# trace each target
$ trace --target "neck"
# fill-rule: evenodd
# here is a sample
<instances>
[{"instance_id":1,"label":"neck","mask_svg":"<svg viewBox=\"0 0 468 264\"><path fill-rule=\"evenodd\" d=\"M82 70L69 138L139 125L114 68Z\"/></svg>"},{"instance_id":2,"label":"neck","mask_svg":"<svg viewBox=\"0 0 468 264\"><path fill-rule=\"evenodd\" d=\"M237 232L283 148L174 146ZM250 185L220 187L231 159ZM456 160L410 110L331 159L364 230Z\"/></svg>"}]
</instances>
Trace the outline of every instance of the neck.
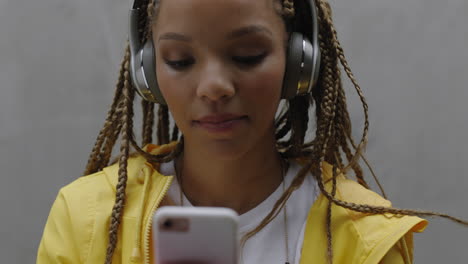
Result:
<instances>
[{"instance_id":1,"label":"neck","mask_svg":"<svg viewBox=\"0 0 468 264\"><path fill-rule=\"evenodd\" d=\"M195 146L186 141L184 145L184 152L176 161L176 166L184 193L193 205L198 206L206 206L227 207L236 211L240 214L244 213L255 207L269 196L279 185L282 181L283 175L281 159L276 150L275 141L271 140L272 144L259 144L238 157L233 159L224 159L215 153L211 153L208 151L200 151L203 147L199 146Z\"/></svg>"}]
</instances>

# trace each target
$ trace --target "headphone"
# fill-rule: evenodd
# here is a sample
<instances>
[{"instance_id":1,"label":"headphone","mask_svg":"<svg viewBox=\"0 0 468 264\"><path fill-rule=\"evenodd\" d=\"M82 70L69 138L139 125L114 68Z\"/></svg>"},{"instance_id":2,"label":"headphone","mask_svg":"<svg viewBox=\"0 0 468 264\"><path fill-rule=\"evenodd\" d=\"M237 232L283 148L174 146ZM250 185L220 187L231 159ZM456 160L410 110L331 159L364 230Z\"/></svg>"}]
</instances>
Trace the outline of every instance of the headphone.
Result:
<instances>
[{"instance_id":1,"label":"headphone","mask_svg":"<svg viewBox=\"0 0 468 264\"><path fill-rule=\"evenodd\" d=\"M286 66L282 90L282 98L289 99L310 93L317 82L320 65L320 51L318 41L318 23L316 7L314 0L306 0L309 5L312 22L312 39L310 40L302 33L293 30L290 36L287 49ZM150 36L142 46L140 42L139 21L142 15L146 15L146 10L141 10L142 0L134 0L129 13L129 31L130 54L130 73L133 85L140 96L144 99L151 102L165 105L166 103L158 85L156 73L154 44Z\"/></svg>"}]
</instances>

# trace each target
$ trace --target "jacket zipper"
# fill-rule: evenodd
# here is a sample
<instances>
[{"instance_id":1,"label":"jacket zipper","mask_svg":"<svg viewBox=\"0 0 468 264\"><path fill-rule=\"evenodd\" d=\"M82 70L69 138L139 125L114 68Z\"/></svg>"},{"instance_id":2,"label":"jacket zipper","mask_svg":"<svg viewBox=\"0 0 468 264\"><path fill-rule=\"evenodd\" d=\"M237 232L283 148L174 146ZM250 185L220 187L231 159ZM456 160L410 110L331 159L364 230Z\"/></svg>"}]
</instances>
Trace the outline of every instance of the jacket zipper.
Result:
<instances>
[{"instance_id":1,"label":"jacket zipper","mask_svg":"<svg viewBox=\"0 0 468 264\"><path fill-rule=\"evenodd\" d=\"M157 199L151 208L150 213L148 217L149 219L146 221L144 239L144 263L146 264L150 264L150 247L149 249L151 231L152 225L152 217L154 214L159 205L166 195L168 191L170 185L172 181L172 177L165 179L162 176L162 180L166 181L160 194L157 198Z\"/></svg>"}]
</instances>

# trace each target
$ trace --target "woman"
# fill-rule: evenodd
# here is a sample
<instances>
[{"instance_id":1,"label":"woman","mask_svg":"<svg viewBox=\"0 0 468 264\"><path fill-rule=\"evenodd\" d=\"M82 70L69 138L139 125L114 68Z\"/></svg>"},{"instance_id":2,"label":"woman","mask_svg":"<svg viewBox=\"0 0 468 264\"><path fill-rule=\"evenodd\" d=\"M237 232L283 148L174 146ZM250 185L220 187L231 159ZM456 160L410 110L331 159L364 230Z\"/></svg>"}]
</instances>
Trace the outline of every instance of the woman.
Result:
<instances>
[{"instance_id":1,"label":"woman","mask_svg":"<svg viewBox=\"0 0 468 264\"><path fill-rule=\"evenodd\" d=\"M324 0L307 1L275 0L162 0L158 1L136 1L133 9L146 10L134 16L131 44L122 63L114 101L89 159L85 175L61 190L52 208L39 249L38 263L152 263L150 218L161 205L202 206L219 206L232 208L240 214L240 232L243 238L242 263L412 263L412 233L422 231L428 222L417 217L438 214L392 208L389 202L369 190L358 161L367 138L368 122L366 101L348 66L334 28L328 3ZM361 141L356 145L351 136L351 125L337 62L342 64L361 99L366 120ZM154 52L150 59L155 62L154 83L145 88L139 81L137 45L147 44L145 48ZM134 139L133 122L133 107L136 88L146 100L142 101L143 122L141 147ZM294 31L303 35L312 43L310 58L304 65L291 59L302 46L302 40L294 45ZM119 163L108 166L112 150L120 135L121 143ZM154 122L154 102L159 102L157 130L158 146L151 144ZM296 92L297 87L303 89L302 77L294 76L303 67L307 68L306 91ZM305 140L310 123L315 123L315 137L310 141ZM309 122L309 114L315 104L315 122ZM344 175L354 170L357 183ZM170 133L169 112L175 122ZM319 64L314 48L319 48L321 59ZM129 155L131 146L137 154ZM462 223L467 222L441 215ZM280 104L281 97L286 99L284 104ZM318 32L313 29L318 23Z\"/></svg>"}]
</instances>

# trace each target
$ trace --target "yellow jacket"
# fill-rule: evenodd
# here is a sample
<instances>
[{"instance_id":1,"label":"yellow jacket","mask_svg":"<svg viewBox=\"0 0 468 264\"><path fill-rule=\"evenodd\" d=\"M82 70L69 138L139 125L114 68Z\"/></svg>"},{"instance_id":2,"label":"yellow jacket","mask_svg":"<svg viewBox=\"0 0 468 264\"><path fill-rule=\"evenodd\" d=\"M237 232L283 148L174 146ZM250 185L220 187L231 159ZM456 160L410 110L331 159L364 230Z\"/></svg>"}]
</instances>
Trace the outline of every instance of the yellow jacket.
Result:
<instances>
[{"instance_id":1,"label":"yellow jacket","mask_svg":"<svg viewBox=\"0 0 468 264\"><path fill-rule=\"evenodd\" d=\"M108 237L109 220L115 199L118 165L114 164L99 172L78 179L61 189L51 209L38 250L37 263L67 263L88 263L92 264L104 262ZM425 220L415 217L396 217L381 215L366 215L348 210L338 206L332 206L333 263L343 264L404 263L412 263L413 253L412 232L423 232L427 224ZM151 247L151 222L152 216L157 208L167 202L165 196L174 176L163 176L140 155L129 159L126 203L120 228L118 244L114 254L113 263L152 263ZM327 241L325 227L327 199L320 194L309 213L304 238L300 263L326 264ZM390 202L340 174L337 183L337 198L356 203L386 206L390 206ZM160 146L149 146L148 150L154 154L170 151L175 144ZM324 178L331 178L331 166L324 164ZM331 188L329 180L325 188Z\"/></svg>"}]
</instances>

